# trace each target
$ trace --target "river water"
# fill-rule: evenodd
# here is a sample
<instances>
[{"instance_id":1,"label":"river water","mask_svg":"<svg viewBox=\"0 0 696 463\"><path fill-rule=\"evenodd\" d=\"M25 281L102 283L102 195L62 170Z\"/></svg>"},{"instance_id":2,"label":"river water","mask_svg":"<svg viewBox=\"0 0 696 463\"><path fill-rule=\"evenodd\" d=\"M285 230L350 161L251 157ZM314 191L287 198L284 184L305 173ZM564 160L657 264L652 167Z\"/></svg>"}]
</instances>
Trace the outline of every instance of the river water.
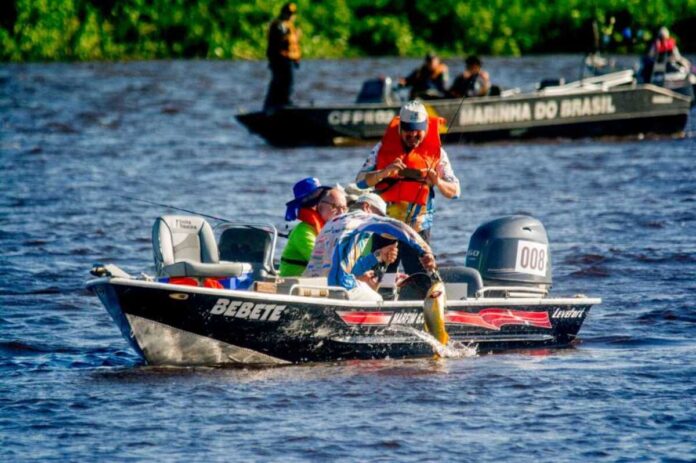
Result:
<instances>
[{"instance_id":1,"label":"river water","mask_svg":"<svg viewBox=\"0 0 696 463\"><path fill-rule=\"evenodd\" d=\"M529 213L545 222L552 245L555 295L586 294L603 298L603 303L593 308L581 332L582 343L571 349L526 351L446 360L370 361L306 365L267 369L170 369L143 366L98 301L83 288L92 262L113 262L131 273L152 272L150 230L156 216L172 211L122 197L142 198L232 219L280 223L295 180L312 175L327 183L352 181L370 147L275 149L247 133L232 117L238 110L259 108L269 75L263 62L165 61L121 63L0 65L0 461L444 461L696 461L696 143L693 116L685 138L554 141L447 146L463 188L460 200L439 201L433 245L442 262L463 265L470 233L483 221L506 214ZM382 73L403 74L419 63L414 60L366 59L350 61L306 61L299 72L296 102L352 102L362 80ZM486 67L501 86L529 88L541 78L563 75L572 80L579 72L579 56L553 56L487 60Z\"/></svg>"}]
</instances>

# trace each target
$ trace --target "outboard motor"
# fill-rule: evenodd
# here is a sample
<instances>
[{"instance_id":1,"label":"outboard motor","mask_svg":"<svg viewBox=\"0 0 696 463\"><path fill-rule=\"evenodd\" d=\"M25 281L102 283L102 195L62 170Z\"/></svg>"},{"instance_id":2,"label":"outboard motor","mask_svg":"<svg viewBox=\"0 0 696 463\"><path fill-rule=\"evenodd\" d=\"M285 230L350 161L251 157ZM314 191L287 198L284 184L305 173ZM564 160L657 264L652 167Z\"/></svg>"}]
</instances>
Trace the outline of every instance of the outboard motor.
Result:
<instances>
[{"instance_id":1,"label":"outboard motor","mask_svg":"<svg viewBox=\"0 0 696 463\"><path fill-rule=\"evenodd\" d=\"M363 82L362 87L355 103L378 103L395 104L399 102L393 93L392 87L393 83L391 77L381 77L383 78L370 79Z\"/></svg>"},{"instance_id":2,"label":"outboard motor","mask_svg":"<svg viewBox=\"0 0 696 463\"><path fill-rule=\"evenodd\" d=\"M521 215L515 215L492 220L480 226L471 237L466 259L466 266L478 270L484 282L484 287L507 287L528 288L531 294L547 293L552 283L552 275L550 253L546 231L542 223L533 217ZM506 291L505 295L512 295ZM495 295L487 293L488 296Z\"/></svg>"},{"instance_id":3,"label":"outboard motor","mask_svg":"<svg viewBox=\"0 0 696 463\"><path fill-rule=\"evenodd\" d=\"M541 80L537 85L537 90L541 90L545 88L552 87L561 86L565 84L565 79L561 77L559 78L546 78Z\"/></svg>"}]
</instances>

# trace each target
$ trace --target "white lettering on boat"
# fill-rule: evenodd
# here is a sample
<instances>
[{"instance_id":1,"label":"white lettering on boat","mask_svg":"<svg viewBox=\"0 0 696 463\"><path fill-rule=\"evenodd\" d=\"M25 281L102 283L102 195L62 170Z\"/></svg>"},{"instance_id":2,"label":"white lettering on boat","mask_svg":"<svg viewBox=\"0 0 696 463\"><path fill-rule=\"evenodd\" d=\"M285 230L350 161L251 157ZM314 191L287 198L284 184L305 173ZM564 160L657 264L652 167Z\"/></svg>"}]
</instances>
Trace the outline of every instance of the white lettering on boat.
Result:
<instances>
[{"instance_id":1,"label":"white lettering on boat","mask_svg":"<svg viewBox=\"0 0 696 463\"><path fill-rule=\"evenodd\" d=\"M557 319L571 319L582 318L584 315L586 309L562 309L558 308L552 313L552 318Z\"/></svg>"},{"instance_id":2,"label":"white lettering on boat","mask_svg":"<svg viewBox=\"0 0 696 463\"><path fill-rule=\"evenodd\" d=\"M462 107L459 118L459 125L465 126L494 124L514 122L528 121L532 119L532 115L529 103L523 102L521 103L478 104L470 107Z\"/></svg>"},{"instance_id":3,"label":"white lettering on boat","mask_svg":"<svg viewBox=\"0 0 696 463\"><path fill-rule=\"evenodd\" d=\"M615 113L616 109L611 95L601 95L597 96L591 96L541 100L533 102L478 104L462 107L459 113L459 118L458 122L460 126L469 126L503 124L520 122L549 120L592 116Z\"/></svg>"},{"instance_id":4,"label":"white lettering on boat","mask_svg":"<svg viewBox=\"0 0 696 463\"><path fill-rule=\"evenodd\" d=\"M616 112L611 96L590 96L566 99L561 100L560 113L560 118L579 117L590 116L604 114L611 114Z\"/></svg>"},{"instance_id":5,"label":"white lettering on boat","mask_svg":"<svg viewBox=\"0 0 696 463\"><path fill-rule=\"evenodd\" d=\"M286 306L282 305L247 302L237 301L231 301L228 299L220 298L212 308L209 314L243 319L263 321L278 321Z\"/></svg>"},{"instance_id":6,"label":"white lettering on boat","mask_svg":"<svg viewBox=\"0 0 696 463\"><path fill-rule=\"evenodd\" d=\"M387 125L397 113L393 110L389 109L360 109L358 110L341 110L331 111L328 115L328 121L330 125Z\"/></svg>"},{"instance_id":7,"label":"white lettering on boat","mask_svg":"<svg viewBox=\"0 0 696 463\"><path fill-rule=\"evenodd\" d=\"M424 320L422 312L419 313L415 312L401 312L403 313L396 312L392 317L389 324L392 325L405 325L422 324Z\"/></svg>"}]
</instances>

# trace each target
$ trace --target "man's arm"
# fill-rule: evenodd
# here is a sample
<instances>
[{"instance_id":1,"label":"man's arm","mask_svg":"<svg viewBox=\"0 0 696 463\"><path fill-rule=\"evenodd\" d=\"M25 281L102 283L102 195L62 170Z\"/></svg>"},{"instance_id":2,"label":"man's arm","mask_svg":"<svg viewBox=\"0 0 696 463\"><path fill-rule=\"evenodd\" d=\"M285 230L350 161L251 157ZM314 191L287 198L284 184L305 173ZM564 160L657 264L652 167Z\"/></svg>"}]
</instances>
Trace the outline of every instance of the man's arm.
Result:
<instances>
[{"instance_id":1,"label":"man's arm","mask_svg":"<svg viewBox=\"0 0 696 463\"><path fill-rule=\"evenodd\" d=\"M376 168L376 162L377 154L381 146L381 142L375 146L366 160L356 178L356 183L359 188L365 188L372 187L385 178L396 176L400 171L402 169L406 167L402 160L398 159L384 169L378 170Z\"/></svg>"},{"instance_id":2,"label":"man's arm","mask_svg":"<svg viewBox=\"0 0 696 463\"><path fill-rule=\"evenodd\" d=\"M455 175L452 168L447 154L445 150L441 149L440 161L437 167L428 171L428 183L438 189L443 196L449 199L459 197L460 193L460 184L458 179Z\"/></svg>"}]
</instances>

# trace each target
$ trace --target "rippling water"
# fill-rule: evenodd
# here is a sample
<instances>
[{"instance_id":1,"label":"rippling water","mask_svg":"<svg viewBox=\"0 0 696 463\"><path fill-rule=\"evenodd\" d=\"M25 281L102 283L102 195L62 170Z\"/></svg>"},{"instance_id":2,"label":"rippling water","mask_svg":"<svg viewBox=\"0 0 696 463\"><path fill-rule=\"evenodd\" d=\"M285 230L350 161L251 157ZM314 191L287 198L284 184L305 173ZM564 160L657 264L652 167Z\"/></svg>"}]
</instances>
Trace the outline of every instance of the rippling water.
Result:
<instances>
[{"instance_id":1,"label":"rippling water","mask_svg":"<svg viewBox=\"0 0 696 463\"><path fill-rule=\"evenodd\" d=\"M269 369L163 369L143 367L96 298L83 290L92 261L113 262L132 273L151 270L150 228L156 216L172 211L123 198L136 197L234 219L280 223L294 181L313 174L326 183L350 181L370 147L276 150L246 132L233 118L235 111L260 107L268 75L263 62L190 62L0 65L0 419L0 461L164 460L559 461L695 461L696 449L696 143L692 119L686 139L562 141L518 144L452 145L447 148L464 190L459 201L439 201L433 245L444 262L463 264L469 236L480 222L505 214L528 212L545 222L552 244L555 294L583 293L605 299L593 309L581 332L583 342L573 349L529 351L446 360L348 362ZM405 73L417 60L306 61L300 71L296 101L335 102L352 100L362 80L382 72ZM577 57L557 57L489 60L488 68L503 87L529 87L536 79L563 74L572 79L579 69Z\"/></svg>"}]
</instances>

